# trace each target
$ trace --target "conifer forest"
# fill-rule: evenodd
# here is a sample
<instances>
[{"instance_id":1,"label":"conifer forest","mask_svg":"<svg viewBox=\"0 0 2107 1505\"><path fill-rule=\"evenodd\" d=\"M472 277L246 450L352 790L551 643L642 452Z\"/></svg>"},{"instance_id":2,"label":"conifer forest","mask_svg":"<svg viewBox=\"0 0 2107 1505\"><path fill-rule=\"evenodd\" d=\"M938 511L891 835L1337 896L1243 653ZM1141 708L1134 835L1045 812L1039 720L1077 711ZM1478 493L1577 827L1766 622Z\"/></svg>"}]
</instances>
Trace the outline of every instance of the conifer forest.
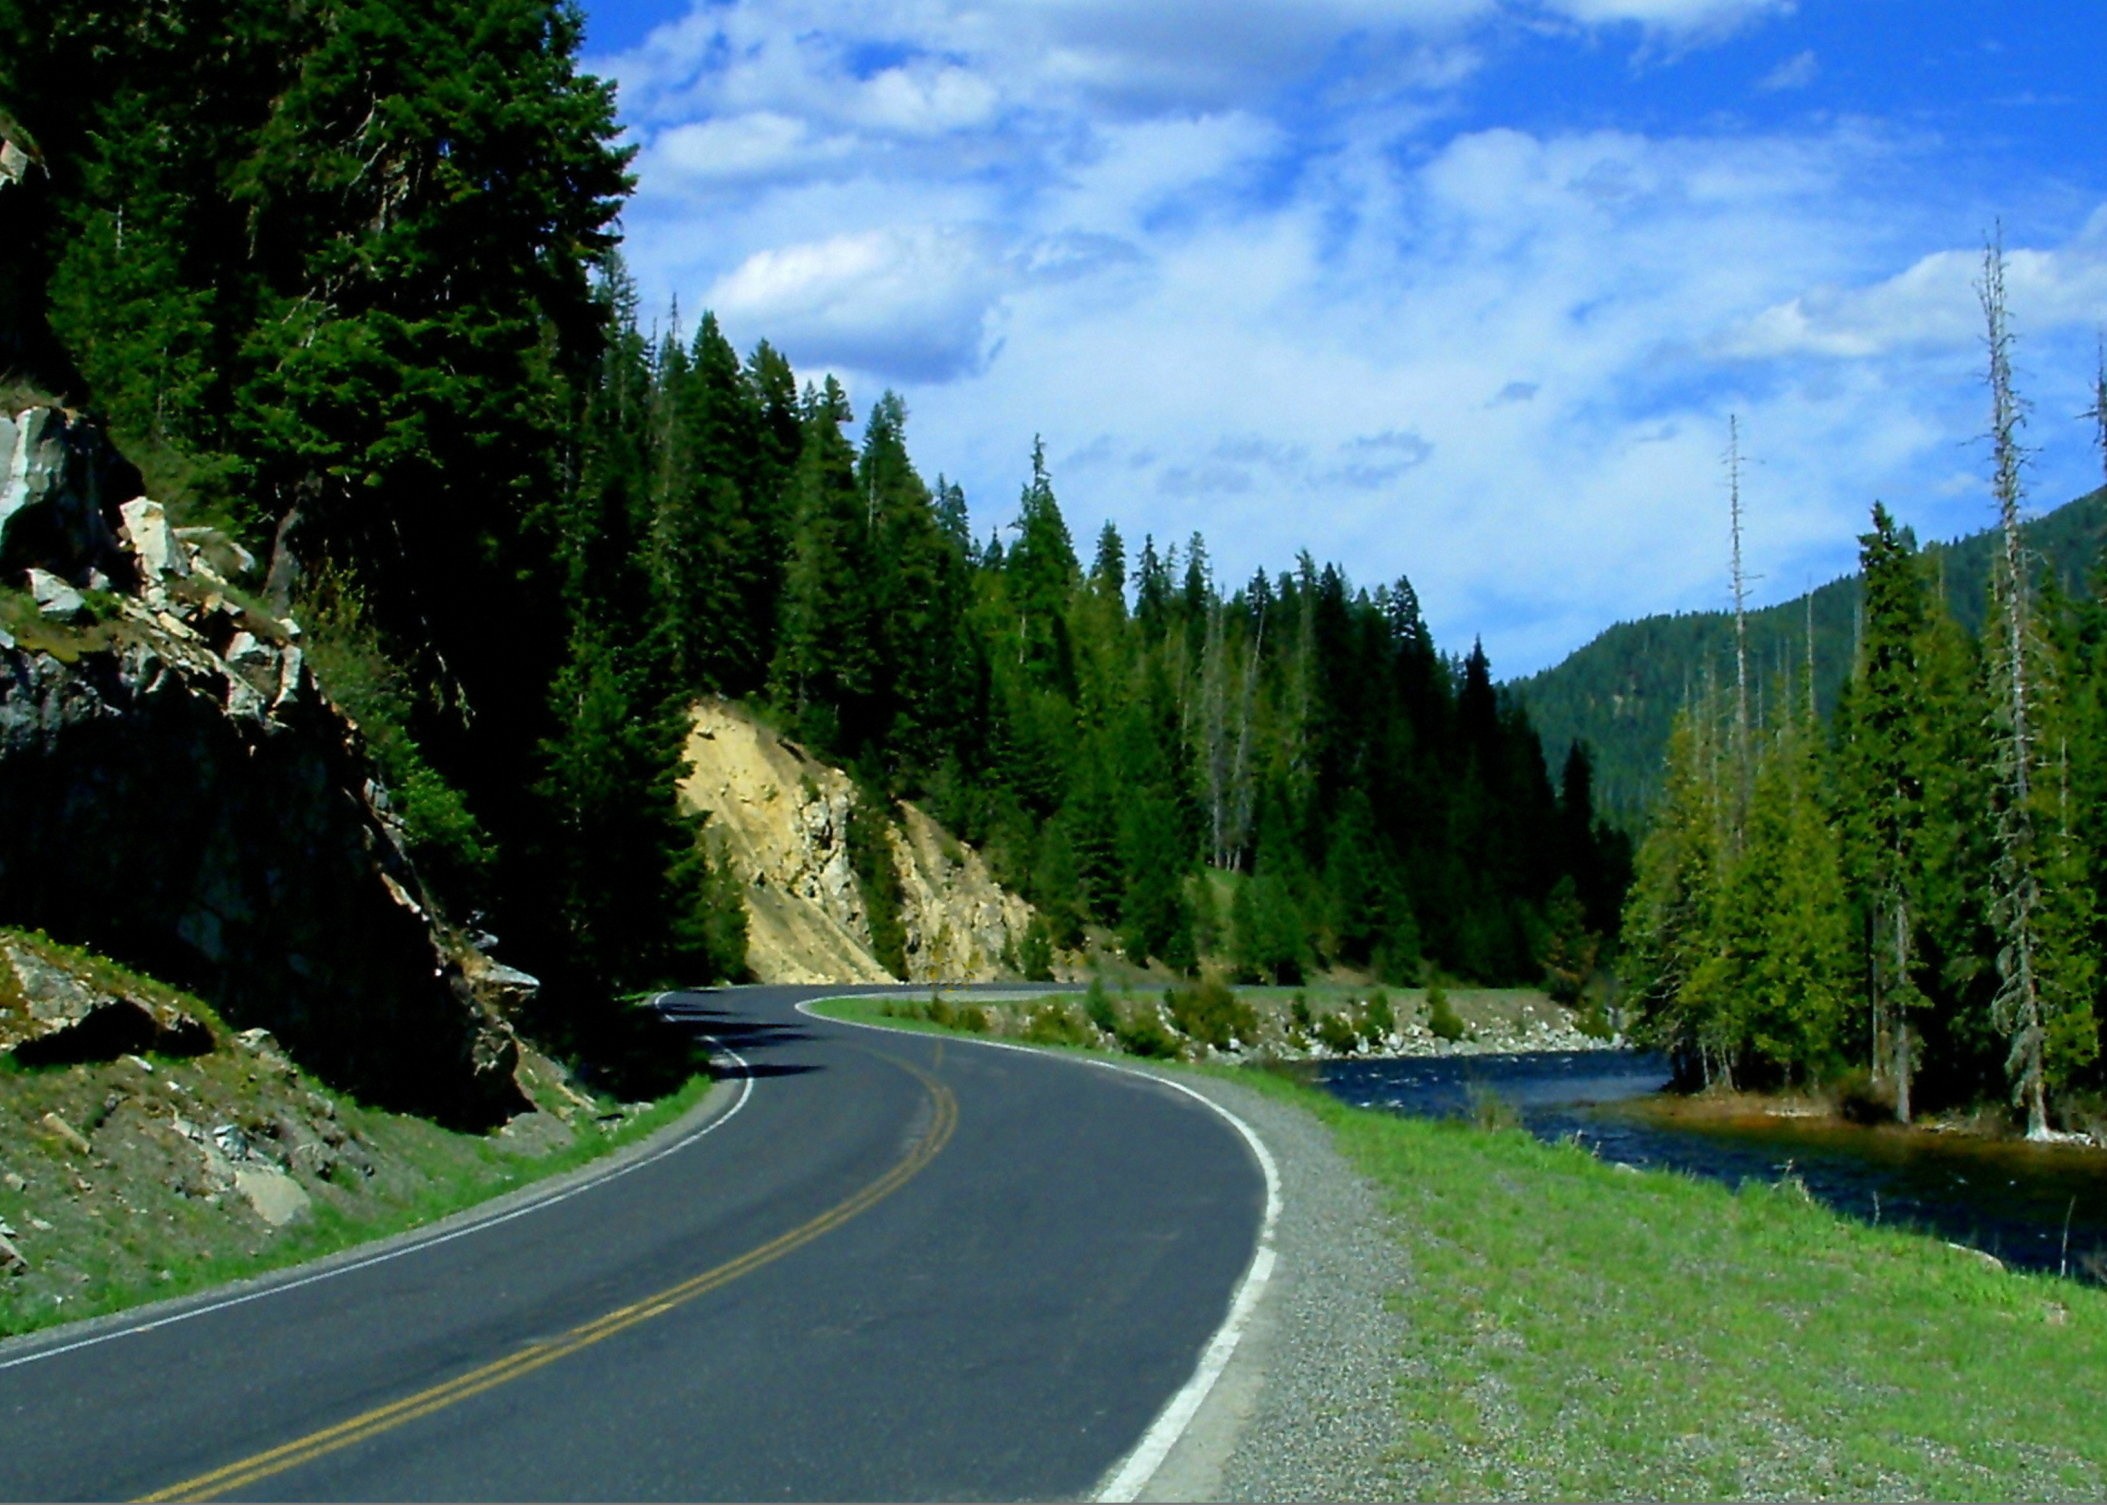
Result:
<instances>
[{"instance_id":1,"label":"conifer forest","mask_svg":"<svg viewBox=\"0 0 2107 1505\"><path fill-rule=\"evenodd\" d=\"M1331 969L1369 980L1539 985L1614 1002L1632 1038L1670 1051L1692 1082L1845 1086L1905 1118L1934 1105L2010 1101L2037 1134L2101 1082L2099 961L2107 924L2107 571L2073 592L2042 572L2019 531L2026 443L1994 248L1982 273L1993 424L1986 450L2002 537L1978 631L1960 626L1909 533L1877 506L1862 541L1863 601L1842 689L1809 694L1825 668L1768 653L1692 687L1637 848L1599 818L1589 750L1544 744L1479 647L1433 642L1409 580L1357 581L1306 554L1240 581L1217 578L1203 534L1163 540L1064 515L1044 446L1019 435L1016 496L971 499L910 447L911 412L890 392L855 410L834 378L801 374L765 339L742 352L707 311L642 308L618 247L630 171L610 85L579 71L580 12L545 0L95 0L54 10L0 0L0 103L33 157L0 236L0 374L12 396L47 395L96 412L179 519L227 527L271 565L266 589L307 628L316 673L367 731L433 889L544 980L542 1030L579 1039L621 993L742 975L739 893L673 792L694 699L731 696L886 800L917 799L1039 911L1023 973L1092 947L1170 970L1289 984Z\"/></svg>"}]
</instances>

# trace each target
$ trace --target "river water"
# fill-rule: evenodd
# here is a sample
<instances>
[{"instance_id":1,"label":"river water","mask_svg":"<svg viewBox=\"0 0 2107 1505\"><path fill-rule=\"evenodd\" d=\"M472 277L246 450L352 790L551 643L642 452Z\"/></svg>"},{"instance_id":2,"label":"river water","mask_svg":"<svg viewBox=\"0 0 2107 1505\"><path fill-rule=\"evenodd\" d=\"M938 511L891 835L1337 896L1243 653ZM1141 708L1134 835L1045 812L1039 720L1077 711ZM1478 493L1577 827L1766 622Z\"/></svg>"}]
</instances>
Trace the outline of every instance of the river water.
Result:
<instances>
[{"instance_id":1,"label":"river water","mask_svg":"<svg viewBox=\"0 0 2107 1505\"><path fill-rule=\"evenodd\" d=\"M1867 1222L1898 1223L1991 1253L2011 1265L2107 1282L2107 1154L2079 1149L1859 1127L1825 1120L1746 1118L1724 1121L1672 1121L1634 1108L1668 1084L1666 1059L1637 1053L1590 1051L1325 1062L1319 1080L1326 1089L1350 1104L1431 1117L1468 1115L1475 1094L1491 1093L1517 1110L1525 1126L1545 1141L1577 1137L1605 1160L1673 1169L1732 1184L1797 1175L1813 1196L1840 1212Z\"/></svg>"}]
</instances>

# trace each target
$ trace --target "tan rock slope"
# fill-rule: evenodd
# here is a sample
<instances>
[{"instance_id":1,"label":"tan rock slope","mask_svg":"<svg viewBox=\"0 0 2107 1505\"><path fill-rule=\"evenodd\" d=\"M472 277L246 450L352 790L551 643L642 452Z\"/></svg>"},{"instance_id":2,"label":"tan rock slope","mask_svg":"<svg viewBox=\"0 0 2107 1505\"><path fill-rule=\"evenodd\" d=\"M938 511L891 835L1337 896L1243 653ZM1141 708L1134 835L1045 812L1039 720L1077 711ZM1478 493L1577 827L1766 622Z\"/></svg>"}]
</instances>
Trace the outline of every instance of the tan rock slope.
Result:
<instances>
[{"instance_id":1,"label":"tan rock slope","mask_svg":"<svg viewBox=\"0 0 2107 1505\"><path fill-rule=\"evenodd\" d=\"M893 980L872 951L868 913L850 866L846 825L859 797L851 780L724 701L707 700L696 705L686 751L692 770L679 791L688 807L708 815L707 836L745 886L749 971L762 982L875 982ZM1032 906L994 881L983 860L912 804L901 803L885 826L900 884L909 981L984 981L1016 976L1015 959L1033 915Z\"/></svg>"}]
</instances>

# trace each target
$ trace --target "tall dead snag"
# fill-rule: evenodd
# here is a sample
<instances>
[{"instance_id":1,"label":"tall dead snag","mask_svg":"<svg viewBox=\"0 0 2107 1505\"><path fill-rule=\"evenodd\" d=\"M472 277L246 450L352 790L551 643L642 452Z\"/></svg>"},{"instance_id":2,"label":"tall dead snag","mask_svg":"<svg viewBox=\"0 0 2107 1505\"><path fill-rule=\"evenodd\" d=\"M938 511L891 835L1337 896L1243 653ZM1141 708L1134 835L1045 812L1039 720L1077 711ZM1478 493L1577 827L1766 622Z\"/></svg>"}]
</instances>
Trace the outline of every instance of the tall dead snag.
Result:
<instances>
[{"instance_id":1,"label":"tall dead snag","mask_svg":"<svg viewBox=\"0 0 2107 1505\"><path fill-rule=\"evenodd\" d=\"M2029 672L2034 650L2021 510L2025 456L2018 435L2026 419L2014 389L2001 231L1986 248L1978 294L1985 320L1992 409L1993 492L2003 544L1993 575L1992 685L1995 707L1998 847L1992 915L2000 944L1998 963L2001 983L1993 1004L1993 1022L2011 1040L2007 1064L2016 1103L2025 1108L2029 1139L2047 1139L2045 1025L2039 961L2041 946L2041 852L2034 819L2034 684Z\"/></svg>"},{"instance_id":2,"label":"tall dead snag","mask_svg":"<svg viewBox=\"0 0 2107 1505\"><path fill-rule=\"evenodd\" d=\"M1736 682L1734 746L1737 816L1745 814L1750 789L1751 731L1748 681L1746 599L1748 581L1743 568L1742 537L1741 460L1738 437L1738 415L1729 415L1729 447L1725 458L1728 473L1731 531L1731 580L1735 625Z\"/></svg>"}]
</instances>

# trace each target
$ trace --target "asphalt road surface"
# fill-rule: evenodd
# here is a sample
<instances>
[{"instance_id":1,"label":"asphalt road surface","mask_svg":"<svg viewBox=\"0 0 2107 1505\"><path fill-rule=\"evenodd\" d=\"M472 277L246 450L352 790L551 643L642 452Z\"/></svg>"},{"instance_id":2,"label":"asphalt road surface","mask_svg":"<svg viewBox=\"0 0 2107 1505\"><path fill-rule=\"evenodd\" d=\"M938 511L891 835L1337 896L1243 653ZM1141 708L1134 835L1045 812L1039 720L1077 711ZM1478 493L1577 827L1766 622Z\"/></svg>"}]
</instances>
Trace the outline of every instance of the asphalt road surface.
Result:
<instances>
[{"instance_id":1,"label":"asphalt road surface","mask_svg":"<svg viewBox=\"0 0 2107 1505\"><path fill-rule=\"evenodd\" d=\"M0 1353L0 1494L11 1498L526 1499L986 1499L1076 1497L1095 1491L1192 1373L1253 1256L1266 1196L1260 1167L1231 1124L1167 1086L1079 1061L829 1023L795 1013L797 1001L846 990L775 987L672 995L663 1006L750 1063L734 1112L677 1149L507 1221L300 1284L297 1271L236 1305L205 1296L151 1315L194 1314L141 1332L139 1323L52 1332Z\"/></svg>"}]
</instances>

